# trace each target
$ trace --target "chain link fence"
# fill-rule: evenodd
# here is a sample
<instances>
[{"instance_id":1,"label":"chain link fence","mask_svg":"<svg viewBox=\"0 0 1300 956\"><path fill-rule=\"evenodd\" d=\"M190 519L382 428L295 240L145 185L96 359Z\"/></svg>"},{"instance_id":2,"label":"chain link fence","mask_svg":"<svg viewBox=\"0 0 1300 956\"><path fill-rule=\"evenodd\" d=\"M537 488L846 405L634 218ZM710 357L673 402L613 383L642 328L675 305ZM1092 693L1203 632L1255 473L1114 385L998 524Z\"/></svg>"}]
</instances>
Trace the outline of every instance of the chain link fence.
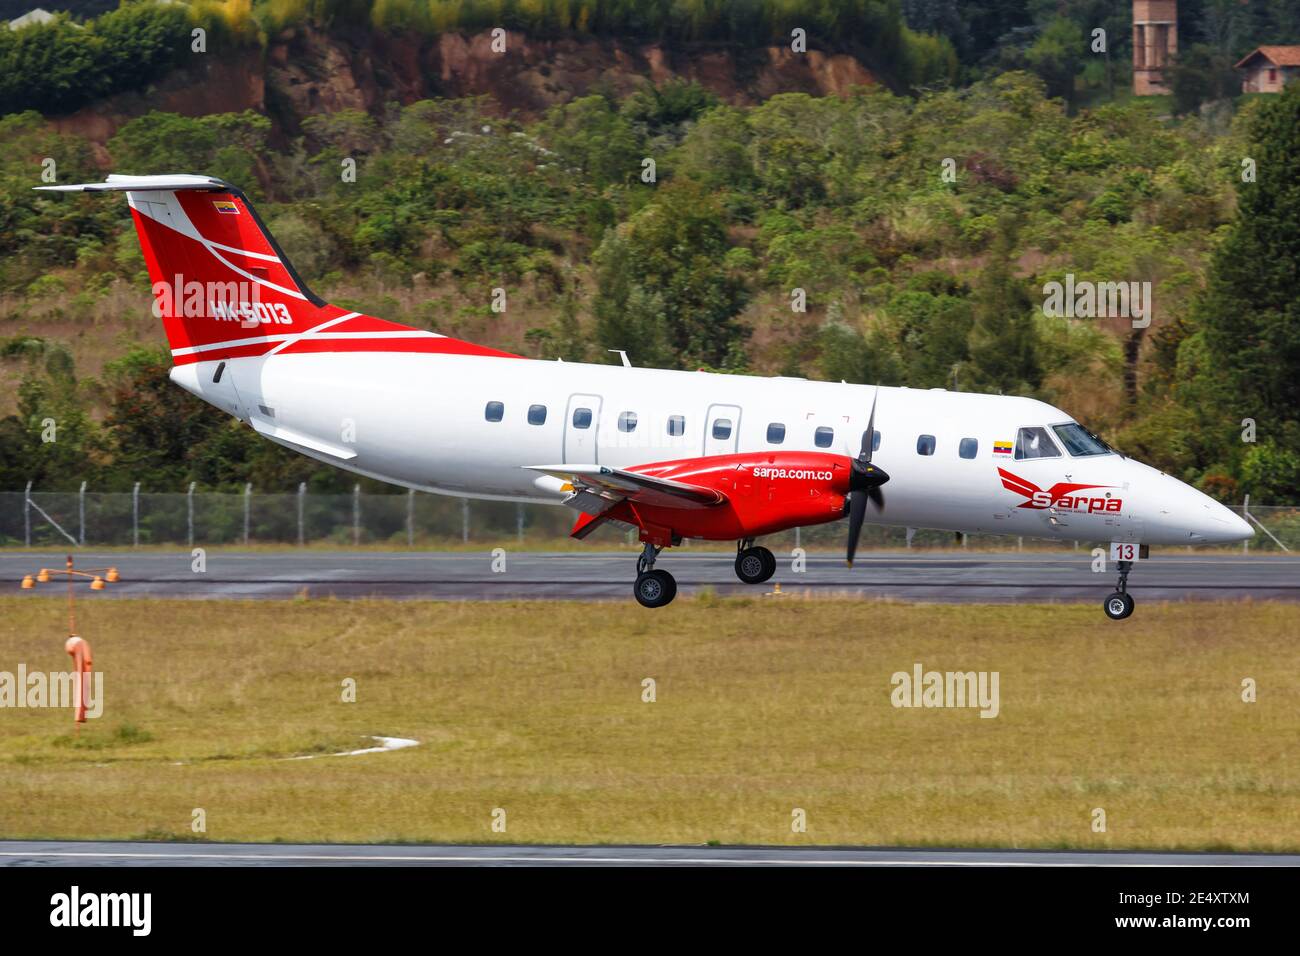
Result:
<instances>
[{"instance_id":1,"label":"chain link fence","mask_svg":"<svg viewBox=\"0 0 1300 956\"><path fill-rule=\"evenodd\" d=\"M0 547L104 547L280 545L433 549L460 546L523 546L539 549L569 545L568 533L577 514L564 507L464 499L410 492L403 494L311 494L301 489L298 494L193 492L187 493L0 492ZM1060 549L1060 541L869 526L864 528L860 548L969 548L1010 550L1039 547ZM1241 547L1250 551L1300 550L1300 506L1234 506L1238 515L1247 511L1258 531L1255 538ZM841 550L845 545L846 523L836 522L767 536L763 542L772 549ZM619 526L602 526L585 541L588 547L637 547L636 535Z\"/></svg>"}]
</instances>

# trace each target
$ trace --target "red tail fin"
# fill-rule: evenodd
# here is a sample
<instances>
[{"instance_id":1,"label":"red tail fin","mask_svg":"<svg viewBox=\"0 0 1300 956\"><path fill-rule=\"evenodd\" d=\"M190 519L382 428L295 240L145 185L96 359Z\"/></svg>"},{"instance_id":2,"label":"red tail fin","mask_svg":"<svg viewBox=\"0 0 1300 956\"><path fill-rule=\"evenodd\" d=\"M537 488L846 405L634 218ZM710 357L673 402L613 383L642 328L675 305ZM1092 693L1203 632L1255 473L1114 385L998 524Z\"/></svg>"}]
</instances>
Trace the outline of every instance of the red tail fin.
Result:
<instances>
[{"instance_id":1,"label":"red tail fin","mask_svg":"<svg viewBox=\"0 0 1300 956\"><path fill-rule=\"evenodd\" d=\"M221 180L193 175L113 176L104 183L45 187L57 191L126 191L153 287L156 314L161 318L176 364L205 360L312 351L410 351L509 356L499 351L344 310L324 302L309 290L242 192Z\"/></svg>"}]
</instances>

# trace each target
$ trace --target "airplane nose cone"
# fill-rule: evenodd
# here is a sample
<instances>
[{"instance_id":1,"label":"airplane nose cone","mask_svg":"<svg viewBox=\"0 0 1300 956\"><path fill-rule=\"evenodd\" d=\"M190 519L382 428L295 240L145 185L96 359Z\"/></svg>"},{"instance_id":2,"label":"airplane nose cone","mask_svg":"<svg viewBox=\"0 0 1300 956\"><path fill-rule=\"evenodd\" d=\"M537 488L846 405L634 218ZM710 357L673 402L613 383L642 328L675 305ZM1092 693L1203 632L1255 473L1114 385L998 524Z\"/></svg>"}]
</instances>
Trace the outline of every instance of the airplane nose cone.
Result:
<instances>
[{"instance_id":1,"label":"airplane nose cone","mask_svg":"<svg viewBox=\"0 0 1300 956\"><path fill-rule=\"evenodd\" d=\"M1230 543L1244 540L1254 537L1255 531L1247 521L1220 503L1199 493L1201 507L1194 510L1196 517L1190 522L1189 537L1193 543Z\"/></svg>"},{"instance_id":2,"label":"airplane nose cone","mask_svg":"<svg viewBox=\"0 0 1300 956\"><path fill-rule=\"evenodd\" d=\"M1163 545L1187 545L1230 544L1254 537L1254 529L1241 516L1211 497L1172 476L1132 460L1127 460L1131 471L1125 476L1136 489L1140 489L1138 509L1143 518L1143 540L1147 543Z\"/></svg>"}]
</instances>

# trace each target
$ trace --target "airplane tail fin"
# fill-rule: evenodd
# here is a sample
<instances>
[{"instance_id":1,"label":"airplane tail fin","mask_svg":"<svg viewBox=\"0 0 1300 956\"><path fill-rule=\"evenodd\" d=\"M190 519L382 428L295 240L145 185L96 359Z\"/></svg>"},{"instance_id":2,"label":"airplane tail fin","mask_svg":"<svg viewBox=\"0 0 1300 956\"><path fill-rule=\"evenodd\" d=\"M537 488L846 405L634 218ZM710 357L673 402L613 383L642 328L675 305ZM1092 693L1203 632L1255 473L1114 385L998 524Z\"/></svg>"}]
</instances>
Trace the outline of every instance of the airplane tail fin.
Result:
<instances>
[{"instance_id":1,"label":"airplane tail fin","mask_svg":"<svg viewBox=\"0 0 1300 956\"><path fill-rule=\"evenodd\" d=\"M155 315L161 318L176 365L208 360L302 352L337 351L410 351L509 356L503 352L356 313L328 304L310 291L241 190L217 178L196 175L175 174L148 176L110 175L105 182L35 187L51 192L125 192L153 286Z\"/></svg>"}]
</instances>

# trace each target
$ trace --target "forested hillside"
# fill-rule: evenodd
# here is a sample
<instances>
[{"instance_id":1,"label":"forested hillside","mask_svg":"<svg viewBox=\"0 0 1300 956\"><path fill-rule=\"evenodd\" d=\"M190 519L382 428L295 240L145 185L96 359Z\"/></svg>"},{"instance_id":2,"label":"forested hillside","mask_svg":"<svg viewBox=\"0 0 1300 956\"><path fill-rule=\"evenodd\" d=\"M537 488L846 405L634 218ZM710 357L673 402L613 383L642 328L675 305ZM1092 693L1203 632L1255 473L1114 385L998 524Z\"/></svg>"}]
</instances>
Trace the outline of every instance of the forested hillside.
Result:
<instances>
[{"instance_id":1,"label":"forested hillside","mask_svg":"<svg viewBox=\"0 0 1300 956\"><path fill-rule=\"evenodd\" d=\"M7 72L0 152L0 372L12 388L0 429L0 486L129 488L238 487L342 486L352 479L284 452L172 386L139 250L122 201L111 197L53 197L30 191L51 159L60 182L100 178L104 172L207 172L245 187L312 288L340 305L533 356L608 362L607 348L627 349L634 363L1035 395L1063 406L1120 447L1227 500L1300 500L1300 321L1294 299L1300 250L1300 85L1281 95L1218 102L1180 114L1175 101L1106 95L1108 82L1125 83L1120 53L1098 74L1084 44L1076 71L1030 53L1065 12L1087 23L1088 4L1007 4L957 5L872 2L817 4L819 20L797 4L715 2L692 4L523 3L477 4L426 4L408 18L399 3L246 7L126 6L114 16L158 22L159 60L137 62L131 83L149 85L172 69L169 18L223 18L227 49L259 48L275 39L272 13L328 37L360 18L381 37L394 32L388 16L433 35L488 26L476 11L494 9L527 39L585 33L654 37L670 50L701 41L772 44L794 16L809 22L810 48L858 57L879 80L832 93L728 91L675 74L657 83L625 74L555 98L545 109L511 111L491 95L407 99L291 115L270 88L263 109L192 116L158 111L117 118L102 143L57 120L84 95L71 80L65 104L31 102ZM1149 328L1123 318L1071 319L1044 314L1045 284L1071 275L1080 282L1151 282L1154 308ZM1029 33L977 55L998 9ZM849 19L863 42L838 42L827 10ZM1277 3L1243 7L1285 28ZM41 422L59 421L59 441L42 442ZM491 310L493 289L506 289L506 312ZM125 79L113 68L99 97Z\"/></svg>"}]
</instances>

